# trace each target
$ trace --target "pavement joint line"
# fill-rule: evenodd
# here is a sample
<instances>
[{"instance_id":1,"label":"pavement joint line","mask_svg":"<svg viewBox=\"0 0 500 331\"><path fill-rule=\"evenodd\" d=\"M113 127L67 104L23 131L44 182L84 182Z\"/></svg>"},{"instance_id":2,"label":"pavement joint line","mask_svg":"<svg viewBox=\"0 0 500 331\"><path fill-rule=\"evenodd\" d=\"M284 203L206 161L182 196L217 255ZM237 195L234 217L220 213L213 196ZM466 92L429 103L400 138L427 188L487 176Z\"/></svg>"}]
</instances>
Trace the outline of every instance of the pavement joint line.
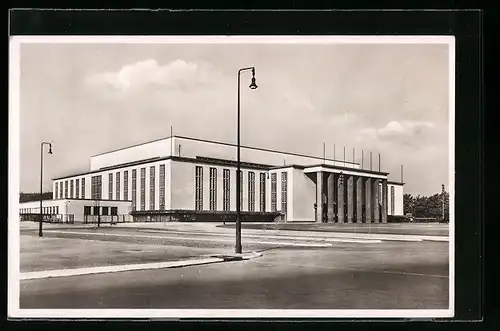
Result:
<instances>
[{"instance_id":1,"label":"pavement joint line","mask_svg":"<svg viewBox=\"0 0 500 331\"><path fill-rule=\"evenodd\" d=\"M303 267L312 267L321 268L334 269L352 271L359 271L377 273L381 273L401 275L416 276L432 277L439 278L449 278L449 276L443 275L424 274L420 273L402 272L397 271L381 270L364 269L358 268L348 268L331 266L309 265L299 265L291 263L287 263L279 262L278 263L267 261L268 262L260 261L255 261L255 263L265 264L270 265L274 264L277 265L287 265Z\"/></svg>"},{"instance_id":2,"label":"pavement joint line","mask_svg":"<svg viewBox=\"0 0 500 331\"><path fill-rule=\"evenodd\" d=\"M119 237L142 238L146 238L178 240L185 240L206 241L229 242L233 242L233 239L212 239L192 237L178 237L156 236L134 235L127 234L123 234L97 233L92 233L76 231L47 230L44 232L67 234L74 234L91 236L112 237ZM288 242L266 241L253 241L250 243L259 244L266 244L286 246L311 247L330 247L333 245L329 243L296 243ZM317 240L310 240L313 241L319 241Z\"/></svg>"},{"instance_id":3,"label":"pavement joint line","mask_svg":"<svg viewBox=\"0 0 500 331\"><path fill-rule=\"evenodd\" d=\"M144 270L159 269L176 268L222 262L224 262L223 258L210 257L212 258L208 258L195 260L160 262L141 264L134 264L114 266L93 267L85 268L50 270L39 271L20 273L20 280L27 280L51 278L75 276L95 274L120 272L129 271Z\"/></svg>"},{"instance_id":4,"label":"pavement joint line","mask_svg":"<svg viewBox=\"0 0 500 331\"><path fill-rule=\"evenodd\" d=\"M375 239L363 238L359 239L353 238L334 238L306 236L290 236L286 235L278 236L270 236L266 235L265 237L271 239L286 239L290 240L323 241L342 242L355 243L378 243L383 242L379 239ZM189 234L186 232L168 231L160 230L156 231L152 230L153 231L139 231L141 232L162 233L181 234L179 235ZM203 233L203 235L212 236L217 236L224 237L231 236L234 234L224 233ZM244 237L249 238L262 238L262 236L254 235L244 234Z\"/></svg>"}]
</instances>

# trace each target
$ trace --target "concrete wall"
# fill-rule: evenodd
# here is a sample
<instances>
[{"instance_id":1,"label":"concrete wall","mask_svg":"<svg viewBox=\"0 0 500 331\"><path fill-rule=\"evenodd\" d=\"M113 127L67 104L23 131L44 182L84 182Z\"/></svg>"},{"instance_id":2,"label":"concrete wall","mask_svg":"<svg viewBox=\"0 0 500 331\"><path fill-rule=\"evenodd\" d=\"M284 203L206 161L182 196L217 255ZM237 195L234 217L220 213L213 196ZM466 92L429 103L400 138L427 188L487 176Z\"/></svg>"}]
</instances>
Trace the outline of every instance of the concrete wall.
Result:
<instances>
[{"instance_id":1,"label":"concrete wall","mask_svg":"<svg viewBox=\"0 0 500 331\"><path fill-rule=\"evenodd\" d=\"M302 170L298 169L294 169L293 172L294 183L293 190L293 204L294 208L293 215L293 219L289 219L289 221L314 221L315 217L314 212L314 204L316 201L316 183L312 178L316 178L315 174L311 174L308 176L304 174Z\"/></svg>"},{"instance_id":2,"label":"concrete wall","mask_svg":"<svg viewBox=\"0 0 500 331\"><path fill-rule=\"evenodd\" d=\"M150 158L157 157L165 157L171 155L171 147L172 143L171 138L165 138L160 140L122 149L99 155L92 156L90 159L90 172L101 168Z\"/></svg>"},{"instance_id":3,"label":"concrete wall","mask_svg":"<svg viewBox=\"0 0 500 331\"><path fill-rule=\"evenodd\" d=\"M388 215L392 215L399 216L404 215L404 204L403 200L404 192L404 186L402 185L392 184L388 184ZM395 195L394 204L394 213L392 213L391 204L392 204L392 200L391 187L395 188L394 189L394 197Z\"/></svg>"}]
</instances>

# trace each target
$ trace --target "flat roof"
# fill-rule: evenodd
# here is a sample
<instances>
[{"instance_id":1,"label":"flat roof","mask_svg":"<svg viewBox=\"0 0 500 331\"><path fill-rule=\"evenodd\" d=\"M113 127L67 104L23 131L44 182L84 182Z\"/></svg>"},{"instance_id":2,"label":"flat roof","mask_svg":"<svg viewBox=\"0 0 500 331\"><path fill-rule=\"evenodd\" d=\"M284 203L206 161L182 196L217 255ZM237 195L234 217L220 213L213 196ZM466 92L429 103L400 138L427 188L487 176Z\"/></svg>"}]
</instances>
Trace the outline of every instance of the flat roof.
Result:
<instances>
[{"instance_id":1,"label":"flat roof","mask_svg":"<svg viewBox=\"0 0 500 331\"><path fill-rule=\"evenodd\" d=\"M174 136L169 136L150 141L121 148L110 151L97 154L90 156L93 157L98 156L115 152L155 142L168 139L175 138L215 144L233 147L237 147L237 144L228 143L224 142L217 141L204 139L190 137L177 135L172 135ZM320 160L324 160L336 162L341 162L356 165L360 163L341 160L338 160L309 155L302 154L290 152L281 151L270 149L248 146L244 145L240 145L240 149L241 148L274 153L279 153L287 155L311 158Z\"/></svg>"},{"instance_id":2,"label":"flat roof","mask_svg":"<svg viewBox=\"0 0 500 331\"><path fill-rule=\"evenodd\" d=\"M360 172L379 175L386 175L390 174L387 172L383 172L358 168L352 168L337 166L325 164L314 164L316 165L311 165L304 168L309 168L320 167L332 169L347 171Z\"/></svg>"}]
</instances>

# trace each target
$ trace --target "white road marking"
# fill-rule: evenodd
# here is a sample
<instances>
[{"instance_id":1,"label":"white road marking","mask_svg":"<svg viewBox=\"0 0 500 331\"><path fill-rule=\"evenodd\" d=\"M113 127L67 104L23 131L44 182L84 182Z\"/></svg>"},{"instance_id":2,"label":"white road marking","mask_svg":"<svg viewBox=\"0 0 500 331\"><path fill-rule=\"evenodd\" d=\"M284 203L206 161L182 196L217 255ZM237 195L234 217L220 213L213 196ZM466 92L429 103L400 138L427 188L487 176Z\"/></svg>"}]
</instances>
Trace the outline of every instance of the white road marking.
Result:
<instances>
[{"instance_id":1,"label":"white road marking","mask_svg":"<svg viewBox=\"0 0 500 331\"><path fill-rule=\"evenodd\" d=\"M432 277L441 278L449 278L449 276L443 275L423 274L419 273L403 272L398 271L378 270L369 269L353 268L340 267L330 266L312 265L306 264L308 265L300 264L301 265L290 263L263 261L252 261L255 263L265 264L269 266L276 265L287 265L306 268L307 267L325 268L330 269L335 269L353 271L359 271L377 273L395 274L399 275L420 276Z\"/></svg>"},{"instance_id":2,"label":"white road marking","mask_svg":"<svg viewBox=\"0 0 500 331\"><path fill-rule=\"evenodd\" d=\"M293 236L285 235L279 236L267 235L266 233L265 238L274 239L304 240L307 241L322 241L335 242L358 243L381 243L382 241L378 239L368 239L332 238L309 236ZM189 232L172 231L156 230L151 230L149 231L139 231L141 232L156 233L177 234L184 235ZM198 233L202 235L212 236L216 236L225 237L230 236L233 234L225 233ZM242 233L243 238L262 238L262 235L251 235L244 233Z\"/></svg>"},{"instance_id":3,"label":"white road marking","mask_svg":"<svg viewBox=\"0 0 500 331\"><path fill-rule=\"evenodd\" d=\"M49 278L74 276L104 273L110 273L136 270L159 269L180 267L198 265L225 261L221 258L206 258L204 259L180 261L162 262L157 263L135 264L112 266L81 268L72 269L52 270L30 272L20 273L20 280L27 280Z\"/></svg>"},{"instance_id":4,"label":"white road marking","mask_svg":"<svg viewBox=\"0 0 500 331\"><path fill-rule=\"evenodd\" d=\"M235 240L233 239L207 238L191 237L179 237L157 236L143 235L131 234L133 235L125 234L94 233L83 232L73 231L68 231L46 230L45 232L68 234L88 235L92 236L115 237L145 238L165 239L176 240L210 241L223 242L232 242ZM297 243L289 242L267 241L251 241L251 243L266 244L286 246L311 247L330 247L333 245L330 243Z\"/></svg>"}]
</instances>

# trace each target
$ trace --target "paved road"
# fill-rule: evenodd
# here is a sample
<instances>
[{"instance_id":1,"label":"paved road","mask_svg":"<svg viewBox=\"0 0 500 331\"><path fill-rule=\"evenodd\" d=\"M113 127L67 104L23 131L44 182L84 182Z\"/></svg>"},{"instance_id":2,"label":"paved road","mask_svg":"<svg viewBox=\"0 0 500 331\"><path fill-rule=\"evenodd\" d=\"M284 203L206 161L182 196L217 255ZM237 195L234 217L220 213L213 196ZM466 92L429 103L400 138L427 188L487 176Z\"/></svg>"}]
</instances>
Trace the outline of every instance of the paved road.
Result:
<instances>
[{"instance_id":1,"label":"paved road","mask_svg":"<svg viewBox=\"0 0 500 331\"><path fill-rule=\"evenodd\" d=\"M21 281L20 308L206 308L321 309L392 309L447 308L448 298L448 242L395 242L385 241L381 243L335 243L330 248L310 248L274 246L267 246L263 257L250 260L173 269L148 270Z\"/></svg>"}]
</instances>

